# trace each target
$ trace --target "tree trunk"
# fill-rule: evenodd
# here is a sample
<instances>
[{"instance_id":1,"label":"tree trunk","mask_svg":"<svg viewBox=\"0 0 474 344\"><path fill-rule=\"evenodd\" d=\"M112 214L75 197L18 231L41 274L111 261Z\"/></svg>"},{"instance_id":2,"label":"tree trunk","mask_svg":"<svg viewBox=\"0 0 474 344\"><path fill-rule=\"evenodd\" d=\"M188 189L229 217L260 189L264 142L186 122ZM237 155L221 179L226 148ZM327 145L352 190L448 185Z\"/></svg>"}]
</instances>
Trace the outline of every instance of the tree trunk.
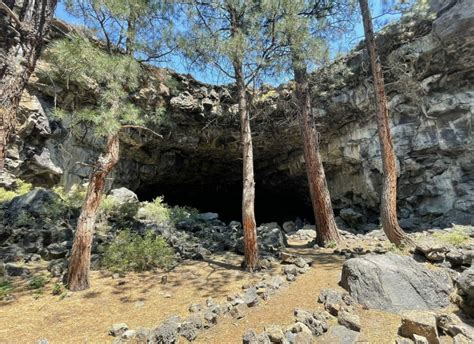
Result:
<instances>
[{"instance_id":1,"label":"tree trunk","mask_svg":"<svg viewBox=\"0 0 474 344\"><path fill-rule=\"evenodd\" d=\"M22 93L34 69L51 22L57 2L57 0L30 0L18 1L11 0L4 2L0 1L0 30L2 34L0 38L0 174L4 169L7 143L11 134L15 127L16 113Z\"/></svg>"},{"instance_id":2,"label":"tree trunk","mask_svg":"<svg viewBox=\"0 0 474 344\"><path fill-rule=\"evenodd\" d=\"M246 269L252 272L258 268L258 249L255 214L254 208L255 198L255 189L253 159L253 148L249 114L247 106L245 82L244 81L242 64L237 61L234 64L238 97L238 107L241 124L241 141L243 153L243 182L242 205L242 219L244 235L244 243L245 265Z\"/></svg>"},{"instance_id":3,"label":"tree trunk","mask_svg":"<svg viewBox=\"0 0 474 344\"><path fill-rule=\"evenodd\" d=\"M77 225L69 266L68 277L68 289L72 291L80 291L89 288L89 277L91 250L95 223L97 214L105 187L105 181L107 176L117 163L119 158L119 138L117 133L116 135L109 136L105 152L99 157L98 161L91 174L86 195Z\"/></svg>"},{"instance_id":4,"label":"tree trunk","mask_svg":"<svg viewBox=\"0 0 474 344\"><path fill-rule=\"evenodd\" d=\"M365 34L366 44L369 56L373 80L374 91L376 103L376 116L383 168L383 184L380 209L382 226L386 235L391 242L398 246L405 242L410 241L398 223L396 206L397 190L396 158L390 132L388 108L385 93L383 74L379 55L376 46L371 16L367 0L359 0L362 14Z\"/></svg>"},{"instance_id":5,"label":"tree trunk","mask_svg":"<svg viewBox=\"0 0 474 344\"><path fill-rule=\"evenodd\" d=\"M298 105L300 128L303 141L304 153L306 170L311 199L316 222L317 238L317 244L321 246L325 246L331 242L339 243L341 239L335 220L330 195L328 188L323 165L320 154L319 139L319 135L311 115L311 99L307 73L305 67L300 65L300 61L294 59L293 64L293 68L296 84L296 92Z\"/></svg>"}]
</instances>

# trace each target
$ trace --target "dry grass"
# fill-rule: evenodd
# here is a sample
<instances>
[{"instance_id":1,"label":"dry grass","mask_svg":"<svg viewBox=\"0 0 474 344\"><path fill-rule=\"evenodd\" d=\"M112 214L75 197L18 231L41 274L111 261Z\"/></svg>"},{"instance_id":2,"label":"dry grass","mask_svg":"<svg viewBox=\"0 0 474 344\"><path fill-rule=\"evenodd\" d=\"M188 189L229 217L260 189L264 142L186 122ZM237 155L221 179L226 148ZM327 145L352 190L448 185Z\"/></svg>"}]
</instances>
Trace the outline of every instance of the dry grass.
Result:
<instances>
[{"instance_id":1,"label":"dry grass","mask_svg":"<svg viewBox=\"0 0 474 344\"><path fill-rule=\"evenodd\" d=\"M0 343L35 343L38 339L45 338L51 343L109 343L112 339L107 333L112 323L125 322L130 328L149 327L155 326L168 317L176 314L184 316L188 315L188 306L192 303L202 303L210 296L221 302L227 295L239 292L243 283L261 279L261 275L254 276L240 270L240 258L234 255L229 255L217 257L214 261L197 262L193 261L183 263L168 275L168 282L165 286L160 283L164 273L132 273L121 279L115 280L108 274L94 271L91 276L92 287L85 292L70 293L64 298L51 295L53 283L49 283L40 297L35 301L31 291L26 286L28 280L18 279L14 281L16 301L10 303L0 303ZM37 266L36 271L44 271L44 266Z\"/></svg>"},{"instance_id":2,"label":"dry grass","mask_svg":"<svg viewBox=\"0 0 474 344\"><path fill-rule=\"evenodd\" d=\"M239 266L241 258L231 253L202 262L190 261L183 263L168 275L168 284L164 285L160 283L163 273L152 273L130 274L116 281L108 274L97 272L92 273L92 288L85 292L71 293L64 299L51 295L52 283L48 285L42 296L36 300L32 297L32 291L27 289L25 280L17 280L15 294L17 299L13 303L0 305L0 343L34 343L41 338L47 338L50 343L109 343L113 339L106 334L111 324L125 321L133 330L142 327L154 327L168 317L174 315L188 316L188 306L192 303L204 303L207 297L212 297L219 302L223 302L226 296L239 293L243 284L260 280L264 274L252 275L242 271ZM317 303L317 298L322 288L338 288L343 260L341 256L331 254L332 249L317 250L305 248L304 243L292 242L288 251L313 259L313 266L309 271L266 301L261 301L259 306L248 309L244 318L238 321L226 315L215 327L200 333L196 343L241 343L245 329L254 328L259 332L263 331L265 325L276 324L284 327L294 323L294 308L321 309L322 305ZM394 343L400 320L398 315L376 310L367 310L360 308L356 310L361 318L362 328L359 341L363 343ZM334 343L327 334L315 339L317 343ZM443 337L441 343L448 343L447 339ZM44 266L39 266L37 271L44 270ZM279 269L274 269L273 274L279 273ZM187 343L181 337L179 343Z\"/></svg>"}]
</instances>

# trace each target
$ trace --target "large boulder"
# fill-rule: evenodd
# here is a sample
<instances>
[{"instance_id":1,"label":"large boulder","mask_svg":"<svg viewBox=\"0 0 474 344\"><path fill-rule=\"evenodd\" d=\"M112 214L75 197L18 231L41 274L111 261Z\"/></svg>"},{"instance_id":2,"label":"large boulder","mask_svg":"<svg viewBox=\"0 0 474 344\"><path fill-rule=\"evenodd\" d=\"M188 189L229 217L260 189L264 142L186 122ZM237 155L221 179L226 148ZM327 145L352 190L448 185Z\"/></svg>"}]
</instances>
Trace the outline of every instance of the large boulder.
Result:
<instances>
[{"instance_id":1,"label":"large boulder","mask_svg":"<svg viewBox=\"0 0 474 344\"><path fill-rule=\"evenodd\" d=\"M6 210L5 215L7 217L14 217L22 212L26 212L34 216L46 216L50 211L49 207L58 197L55 193L46 189L38 188L31 191L26 194L16 197L11 201Z\"/></svg>"},{"instance_id":2,"label":"large boulder","mask_svg":"<svg viewBox=\"0 0 474 344\"><path fill-rule=\"evenodd\" d=\"M132 191L124 187L120 187L122 188L117 188L110 191L109 196L110 197L114 198L119 204L132 203L136 203L138 202L138 198L136 194Z\"/></svg>"},{"instance_id":3,"label":"large boulder","mask_svg":"<svg viewBox=\"0 0 474 344\"><path fill-rule=\"evenodd\" d=\"M362 258L349 259L343 265L341 280L341 286L347 290L356 301L370 308L392 311L411 310L431 310L446 307L449 303L449 296L453 288L452 282L448 274L441 270L429 269L412 258L388 253L384 255L368 255Z\"/></svg>"}]
</instances>

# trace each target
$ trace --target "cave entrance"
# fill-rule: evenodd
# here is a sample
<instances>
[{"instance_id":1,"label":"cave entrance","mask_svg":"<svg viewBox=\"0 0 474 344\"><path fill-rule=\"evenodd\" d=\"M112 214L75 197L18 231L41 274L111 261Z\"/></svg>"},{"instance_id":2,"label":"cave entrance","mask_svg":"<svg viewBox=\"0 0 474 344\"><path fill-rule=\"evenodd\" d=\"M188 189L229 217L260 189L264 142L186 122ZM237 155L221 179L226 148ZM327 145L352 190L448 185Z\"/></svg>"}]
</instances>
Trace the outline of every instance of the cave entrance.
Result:
<instances>
[{"instance_id":1,"label":"cave entrance","mask_svg":"<svg viewBox=\"0 0 474 344\"><path fill-rule=\"evenodd\" d=\"M241 181L228 183L186 184L172 185L157 184L145 185L137 190L137 195L141 201L149 201L160 195L164 196L165 202L170 205L189 206L196 208L201 212L217 212L221 220L228 223L233 220L241 221L241 205L242 195ZM309 199L301 190L301 186L296 187L290 184L281 187L268 185L263 182L256 181L256 203L255 207L257 225L268 222L277 222L281 225L285 221L294 220L298 217L303 220L307 219L311 224L315 221Z\"/></svg>"}]
</instances>

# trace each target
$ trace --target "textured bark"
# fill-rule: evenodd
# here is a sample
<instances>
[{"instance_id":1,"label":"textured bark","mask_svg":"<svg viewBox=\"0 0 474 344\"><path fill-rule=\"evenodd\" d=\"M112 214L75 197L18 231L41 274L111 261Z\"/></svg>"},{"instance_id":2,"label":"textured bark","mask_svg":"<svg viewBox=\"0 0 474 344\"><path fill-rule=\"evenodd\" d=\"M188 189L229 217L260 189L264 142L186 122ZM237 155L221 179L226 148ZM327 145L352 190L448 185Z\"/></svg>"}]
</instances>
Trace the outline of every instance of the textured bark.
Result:
<instances>
[{"instance_id":1,"label":"textured bark","mask_svg":"<svg viewBox=\"0 0 474 344\"><path fill-rule=\"evenodd\" d=\"M98 161L91 174L85 199L77 225L69 266L68 277L68 289L72 291L80 291L89 288L89 273L90 267L91 249L96 218L101 199L104 191L106 178L107 176L117 163L119 158L119 141L118 134L109 137L105 152L99 157Z\"/></svg>"},{"instance_id":2,"label":"textured bark","mask_svg":"<svg viewBox=\"0 0 474 344\"><path fill-rule=\"evenodd\" d=\"M367 0L359 0L363 19L364 29L367 49L368 51L373 78L373 82L376 105L376 116L383 168L383 184L380 209L382 226L386 235L391 242L398 246L405 242L409 243L410 241L399 225L397 217L396 201L397 193L396 157L392 141L390 130L388 109L381 63L376 47L371 15Z\"/></svg>"},{"instance_id":3,"label":"textured bark","mask_svg":"<svg viewBox=\"0 0 474 344\"><path fill-rule=\"evenodd\" d=\"M243 153L243 181L242 204L242 217L244 236L245 267L250 271L255 271L258 267L258 249L255 214L254 208L255 198L254 165L253 167L253 148L249 114L247 106L246 93L241 63L235 61L234 67L236 79L238 98L238 106L241 124L241 141Z\"/></svg>"},{"instance_id":4,"label":"textured bark","mask_svg":"<svg viewBox=\"0 0 474 344\"><path fill-rule=\"evenodd\" d=\"M6 151L6 146L15 126L17 108L23 91L34 69L51 22L57 2L56 0L31 0L17 1L11 0L3 2L0 0L0 119L0 173L4 170Z\"/></svg>"},{"instance_id":5,"label":"textured bark","mask_svg":"<svg viewBox=\"0 0 474 344\"><path fill-rule=\"evenodd\" d=\"M316 222L317 238L317 244L321 246L325 246L331 242L340 242L341 238L335 220L329 191L326 180L324 168L320 154L319 139L319 134L315 126L314 120L311 115L311 100L307 72L305 67L301 65L300 61L294 59L293 64L293 68L296 84L296 92L298 105L300 129L303 141L305 164L311 199Z\"/></svg>"},{"instance_id":6,"label":"textured bark","mask_svg":"<svg viewBox=\"0 0 474 344\"><path fill-rule=\"evenodd\" d=\"M232 59L238 99L238 110L240 118L241 132L241 141L243 157L243 181L242 204L242 218L244 237L244 253L245 257L244 264L245 268L251 272L255 271L259 267L258 248L255 214L255 191L253 151L252 136L250 124L250 117L247 104L245 79L243 66L241 58L237 57ZM235 9L230 6L228 10L230 15L231 35L235 35L241 29L242 25Z\"/></svg>"}]
</instances>

